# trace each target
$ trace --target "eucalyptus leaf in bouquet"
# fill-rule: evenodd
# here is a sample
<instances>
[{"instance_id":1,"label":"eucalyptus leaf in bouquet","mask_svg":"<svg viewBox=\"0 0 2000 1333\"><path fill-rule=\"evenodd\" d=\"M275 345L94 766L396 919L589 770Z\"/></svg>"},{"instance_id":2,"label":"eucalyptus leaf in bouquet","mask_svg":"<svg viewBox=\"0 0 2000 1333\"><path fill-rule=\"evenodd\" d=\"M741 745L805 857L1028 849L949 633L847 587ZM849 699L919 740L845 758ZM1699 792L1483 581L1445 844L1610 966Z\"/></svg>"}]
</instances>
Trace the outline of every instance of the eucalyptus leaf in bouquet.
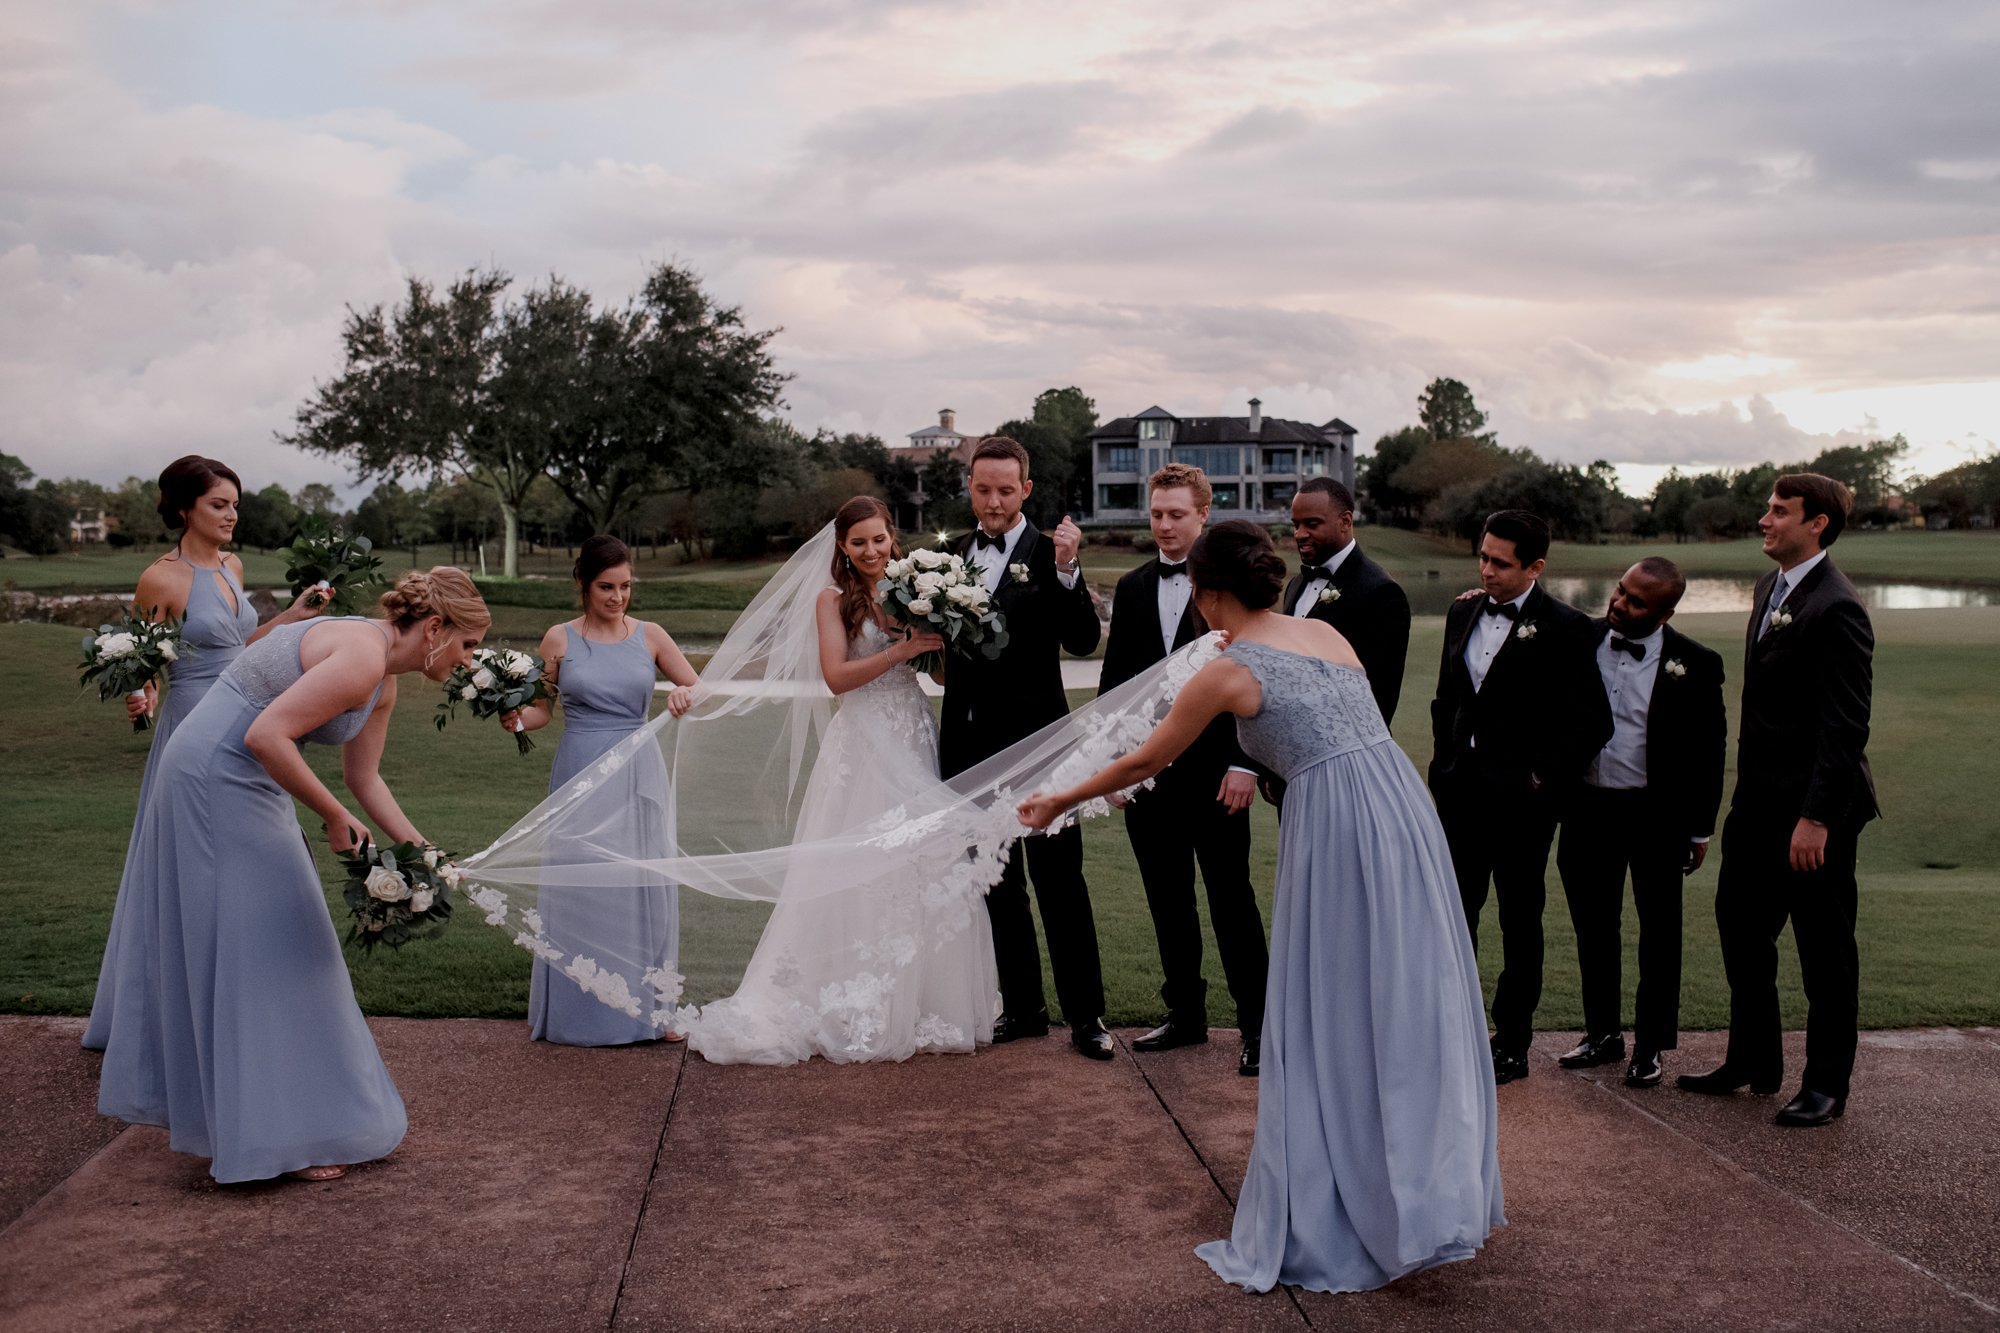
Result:
<instances>
[{"instance_id":1,"label":"eucalyptus leaf in bouquet","mask_svg":"<svg viewBox=\"0 0 2000 1333\"><path fill-rule=\"evenodd\" d=\"M955 553L921 547L905 557L889 562L878 585L883 607L893 619L916 630L939 633L949 648L968 653L976 649L990 660L997 659L1008 641L1004 615L995 605L977 567ZM929 652L914 659L912 664L918 672L936 671L943 665L939 652Z\"/></svg>"},{"instance_id":2,"label":"eucalyptus leaf in bouquet","mask_svg":"<svg viewBox=\"0 0 2000 1333\"><path fill-rule=\"evenodd\" d=\"M365 838L358 848L336 854L348 876L341 892L354 921L346 942L369 954L380 944L396 949L415 937L436 937L453 912L449 894L460 882L460 873L437 847L404 841L381 849Z\"/></svg>"},{"instance_id":3,"label":"eucalyptus leaf in bouquet","mask_svg":"<svg viewBox=\"0 0 2000 1333\"><path fill-rule=\"evenodd\" d=\"M379 558L372 555L372 541L364 535L350 535L334 526L323 514L306 515L293 542L279 551L286 561L286 572L294 599L311 588L319 591L315 602L335 615L357 614L368 591L385 583Z\"/></svg>"},{"instance_id":4,"label":"eucalyptus leaf in bouquet","mask_svg":"<svg viewBox=\"0 0 2000 1333\"><path fill-rule=\"evenodd\" d=\"M443 684L444 698L437 707L434 722L440 731L454 715L460 702L468 705L475 718L490 718L556 697L557 689L546 677L546 661L538 654L503 648L476 650L471 665L456 668ZM525 755L535 747L524 730L517 728L514 733L518 751Z\"/></svg>"},{"instance_id":5,"label":"eucalyptus leaf in bouquet","mask_svg":"<svg viewBox=\"0 0 2000 1333\"><path fill-rule=\"evenodd\" d=\"M153 619L157 612L152 609L138 614L128 613L120 624L101 624L95 633L86 635L82 641L81 685L96 684L103 701L116 696L141 696L146 686L158 678L170 664L191 650L181 641L179 620L173 618ZM144 713L133 719L133 731L144 731L151 725Z\"/></svg>"}]
</instances>

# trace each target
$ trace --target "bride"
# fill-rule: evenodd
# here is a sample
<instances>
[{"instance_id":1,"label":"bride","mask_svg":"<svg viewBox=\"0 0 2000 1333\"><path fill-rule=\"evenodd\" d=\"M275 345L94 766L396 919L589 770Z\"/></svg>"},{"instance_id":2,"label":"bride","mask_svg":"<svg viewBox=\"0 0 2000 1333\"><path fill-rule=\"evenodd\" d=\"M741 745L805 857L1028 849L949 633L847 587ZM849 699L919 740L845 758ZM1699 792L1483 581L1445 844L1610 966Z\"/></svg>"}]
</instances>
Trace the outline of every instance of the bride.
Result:
<instances>
[{"instance_id":1,"label":"bride","mask_svg":"<svg viewBox=\"0 0 2000 1333\"><path fill-rule=\"evenodd\" d=\"M693 1049L715 1063L788 1064L819 1054L833 1061L902 1060L919 1051L968 1051L991 1040L998 983L988 916L977 895L927 882L912 867L843 891L814 893L814 859L802 853L787 869L785 885L736 993L680 1020ZM797 818L796 843L809 845L864 826L899 805L918 799L938 785L937 727L910 661L944 645L938 634L911 634L887 620L874 589L889 561L901 556L884 502L864 495L845 502L834 518L830 581L813 600L818 672L840 705L823 732Z\"/></svg>"}]
</instances>

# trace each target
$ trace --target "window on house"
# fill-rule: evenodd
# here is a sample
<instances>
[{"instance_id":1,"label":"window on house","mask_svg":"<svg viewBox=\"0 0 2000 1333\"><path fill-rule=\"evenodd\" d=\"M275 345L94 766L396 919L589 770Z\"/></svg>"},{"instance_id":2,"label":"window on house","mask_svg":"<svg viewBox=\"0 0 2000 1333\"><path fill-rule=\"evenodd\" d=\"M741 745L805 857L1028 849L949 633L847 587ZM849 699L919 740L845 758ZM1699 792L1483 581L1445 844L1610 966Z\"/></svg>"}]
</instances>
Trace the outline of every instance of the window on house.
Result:
<instances>
[{"instance_id":1,"label":"window on house","mask_svg":"<svg viewBox=\"0 0 2000 1333\"><path fill-rule=\"evenodd\" d=\"M1099 510L1136 510L1140 508L1139 487L1137 483L1112 483L1099 485Z\"/></svg>"},{"instance_id":2,"label":"window on house","mask_svg":"<svg viewBox=\"0 0 2000 1333\"><path fill-rule=\"evenodd\" d=\"M1105 449L1104 460L1104 470L1112 473L1136 473L1139 467L1139 449L1135 446L1110 446Z\"/></svg>"},{"instance_id":3,"label":"window on house","mask_svg":"<svg viewBox=\"0 0 2000 1333\"><path fill-rule=\"evenodd\" d=\"M1274 510L1288 510L1292 500L1297 493L1297 484L1293 482L1264 482L1265 507Z\"/></svg>"},{"instance_id":4,"label":"window on house","mask_svg":"<svg viewBox=\"0 0 2000 1333\"><path fill-rule=\"evenodd\" d=\"M1164 419L1149 419L1138 422L1138 438L1142 440L1155 440L1170 441L1172 437L1172 421Z\"/></svg>"},{"instance_id":5,"label":"window on house","mask_svg":"<svg viewBox=\"0 0 2000 1333\"><path fill-rule=\"evenodd\" d=\"M1262 453L1262 471L1267 474L1292 475L1297 474L1297 449L1264 449Z\"/></svg>"},{"instance_id":6,"label":"window on house","mask_svg":"<svg viewBox=\"0 0 2000 1333\"><path fill-rule=\"evenodd\" d=\"M1216 510L1239 510L1242 506L1241 487L1236 483L1213 484L1213 493L1212 508Z\"/></svg>"},{"instance_id":7,"label":"window on house","mask_svg":"<svg viewBox=\"0 0 2000 1333\"><path fill-rule=\"evenodd\" d=\"M1172 450L1172 461L1189 464L1201 469L1212 481L1218 477L1233 477L1241 474L1242 451L1234 447L1182 447Z\"/></svg>"},{"instance_id":8,"label":"window on house","mask_svg":"<svg viewBox=\"0 0 2000 1333\"><path fill-rule=\"evenodd\" d=\"M1316 476L1325 475L1327 471L1325 451L1318 448L1310 448L1304 451L1304 459L1303 476Z\"/></svg>"}]
</instances>

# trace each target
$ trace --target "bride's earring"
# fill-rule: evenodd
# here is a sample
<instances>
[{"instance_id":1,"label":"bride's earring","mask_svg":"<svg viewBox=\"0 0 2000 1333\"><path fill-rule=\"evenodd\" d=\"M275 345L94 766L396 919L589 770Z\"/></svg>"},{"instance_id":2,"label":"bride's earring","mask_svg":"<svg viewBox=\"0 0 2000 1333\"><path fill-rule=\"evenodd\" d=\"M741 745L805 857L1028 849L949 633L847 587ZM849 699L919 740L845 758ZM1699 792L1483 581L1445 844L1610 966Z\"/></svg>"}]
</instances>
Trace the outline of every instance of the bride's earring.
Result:
<instances>
[{"instance_id":1,"label":"bride's earring","mask_svg":"<svg viewBox=\"0 0 2000 1333\"><path fill-rule=\"evenodd\" d=\"M424 660L424 668L427 672L433 665L436 657L441 650L442 644L433 637L429 642L430 645Z\"/></svg>"}]
</instances>

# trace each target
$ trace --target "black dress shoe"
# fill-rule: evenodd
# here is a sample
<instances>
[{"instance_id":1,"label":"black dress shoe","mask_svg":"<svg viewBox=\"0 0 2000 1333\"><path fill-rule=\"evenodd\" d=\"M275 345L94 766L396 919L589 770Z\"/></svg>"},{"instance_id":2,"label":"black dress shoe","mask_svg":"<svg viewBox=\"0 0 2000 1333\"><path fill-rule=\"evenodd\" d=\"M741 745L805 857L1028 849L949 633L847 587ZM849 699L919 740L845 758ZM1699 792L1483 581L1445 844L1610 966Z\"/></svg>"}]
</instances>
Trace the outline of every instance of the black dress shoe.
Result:
<instances>
[{"instance_id":1,"label":"black dress shoe","mask_svg":"<svg viewBox=\"0 0 2000 1333\"><path fill-rule=\"evenodd\" d=\"M1659 1051L1635 1048L1632 1059L1626 1070L1624 1081L1628 1087L1651 1087L1659 1084L1663 1077L1662 1057Z\"/></svg>"},{"instance_id":2,"label":"black dress shoe","mask_svg":"<svg viewBox=\"0 0 2000 1333\"><path fill-rule=\"evenodd\" d=\"M1195 1044L1205 1044L1208 1040L1208 1032L1205 1026L1200 1027L1170 1019L1165 1023L1132 1042L1132 1049L1141 1052L1157 1052Z\"/></svg>"},{"instance_id":3,"label":"black dress shoe","mask_svg":"<svg viewBox=\"0 0 2000 1333\"><path fill-rule=\"evenodd\" d=\"M1787 1127L1816 1127L1825 1125L1844 1114L1846 1096L1834 1097L1803 1087L1798 1094L1776 1114L1775 1124Z\"/></svg>"},{"instance_id":4,"label":"black dress shoe","mask_svg":"<svg viewBox=\"0 0 2000 1333\"><path fill-rule=\"evenodd\" d=\"M1071 1042L1077 1051L1088 1058L1107 1061L1114 1058L1115 1049L1113 1038L1103 1027L1101 1020L1092 1020L1088 1023L1074 1028L1071 1033Z\"/></svg>"},{"instance_id":5,"label":"black dress shoe","mask_svg":"<svg viewBox=\"0 0 2000 1333\"><path fill-rule=\"evenodd\" d=\"M1712 1095L1730 1094L1747 1086L1756 1095L1771 1095L1780 1089L1779 1079L1758 1080L1740 1072L1725 1063L1709 1073L1697 1075L1679 1075L1676 1081L1679 1088L1686 1091Z\"/></svg>"},{"instance_id":6,"label":"black dress shoe","mask_svg":"<svg viewBox=\"0 0 2000 1333\"><path fill-rule=\"evenodd\" d=\"M1625 1057L1626 1047L1622 1033L1587 1035L1575 1046L1558 1059L1559 1066L1569 1069L1583 1069L1613 1063Z\"/></svg>"},{"instance_id":7,"label":"black dress shoe","mask_svg":"<svg viewBox=\"0 0 2000 1333\"><path fill-rule=\"evenodd\" d=\"M1256 1078L1260 1076L1260 1039L1246 1036L1243 1040L1239 1054L1238 1070L1239 1076Z\"/></svg>"},{"instance_id":8,"label":"black dress shoe","mask_svg":"<svg viewBox=\"0 0 2000 1333\"><path fill-rule=\"evenodd\" d=\"M1045 1037L1049 1031L1049 1019L1045 1009L1028 1018L1018 1018L1004 1013L995 1021L992 1040L995 1045L1025 1038Z\"/></svg>"},{"instance_id":9,"label":"black dress shoe","mask_svg":"<svg viewBox=\"0 0 2000 1333\"><path fill-rule=\"evenodd\" d=\"M1496 1086L1527 1077L1530 1071L1525 1054L1515 1054L1494 1050L1493 1055L1494 1075Z\"/></svg>"}]
</instances>

